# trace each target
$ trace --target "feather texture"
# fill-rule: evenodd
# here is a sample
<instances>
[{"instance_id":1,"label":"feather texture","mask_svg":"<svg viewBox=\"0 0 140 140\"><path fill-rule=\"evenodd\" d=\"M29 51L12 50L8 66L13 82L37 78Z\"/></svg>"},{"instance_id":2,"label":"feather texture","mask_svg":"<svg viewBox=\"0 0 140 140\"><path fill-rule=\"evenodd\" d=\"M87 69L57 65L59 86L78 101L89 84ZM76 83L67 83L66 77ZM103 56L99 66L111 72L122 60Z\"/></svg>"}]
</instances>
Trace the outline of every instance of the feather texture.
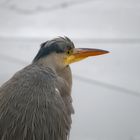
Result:
<instances>
[{"instance_id":1,"label":"feather texture","mask_svg":"<svg viewBox=\"0 0 140 140\"><path fill-rule=\"evenodd\" d=\"M68 138L71 126L71 115L74 111L73 110L71 96L68 92L70 91L69 87L64 84L65 83L64 79L60 77L54 72L50 68L39 65L33 63L15 74L12 78L0 87L0 140L67 140Z\"/></svg>"}]
</instances>

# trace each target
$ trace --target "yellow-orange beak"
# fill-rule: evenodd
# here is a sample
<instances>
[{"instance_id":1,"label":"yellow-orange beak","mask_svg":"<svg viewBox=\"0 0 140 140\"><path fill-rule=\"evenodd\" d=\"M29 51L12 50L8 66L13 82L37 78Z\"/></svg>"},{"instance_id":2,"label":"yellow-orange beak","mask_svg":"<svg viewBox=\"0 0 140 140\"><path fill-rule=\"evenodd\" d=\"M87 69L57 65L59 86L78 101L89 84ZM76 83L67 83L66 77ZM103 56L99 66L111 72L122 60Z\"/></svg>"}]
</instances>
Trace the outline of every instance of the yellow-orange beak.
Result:
<instances>
[{"instance_id":1,"label":"yellow-orange beak","mask_svg":"<svg viewBox=\"0 0 140 140\"><path fill-rule=\"evenodd\" d=\"M72 53L70 55L69 54L65 60L65 64L67 64L67 65L81 60L91 56L102 55L103 54L110 53L107 51L99 49L95 49L83 48L74 48Z\"/></svg>"}]
</instances>

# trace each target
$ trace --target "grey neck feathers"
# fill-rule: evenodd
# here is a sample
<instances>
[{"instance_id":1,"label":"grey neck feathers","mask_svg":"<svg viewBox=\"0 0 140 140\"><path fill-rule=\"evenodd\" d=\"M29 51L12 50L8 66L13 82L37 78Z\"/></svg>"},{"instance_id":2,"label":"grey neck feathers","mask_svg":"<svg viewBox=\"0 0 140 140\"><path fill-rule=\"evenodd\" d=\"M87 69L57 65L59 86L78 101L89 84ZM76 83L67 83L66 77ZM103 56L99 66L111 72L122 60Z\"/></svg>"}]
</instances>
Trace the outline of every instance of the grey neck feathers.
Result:
<instances>
[{"instance_id":1,"label":"grey neck feathers","mask_svg":"<svg viewBox=\"0 0 140 140\"><path fill-rule=\"evenodd\" d=\"M48 68L48 67L52 69L52 70L56 75L57 76L60 78L62 78L64 81L65 79L65 81L71 90L72 84L72 75L71 71L70 66L65 66L65 67L61 65L56 64L54 63L59 61L51 62L54 60L50 58L51 59L48 58L46 59L41 59L36 62L35 63L39 65L42 65L44 67Z\"/></svg>"}]
</instances>

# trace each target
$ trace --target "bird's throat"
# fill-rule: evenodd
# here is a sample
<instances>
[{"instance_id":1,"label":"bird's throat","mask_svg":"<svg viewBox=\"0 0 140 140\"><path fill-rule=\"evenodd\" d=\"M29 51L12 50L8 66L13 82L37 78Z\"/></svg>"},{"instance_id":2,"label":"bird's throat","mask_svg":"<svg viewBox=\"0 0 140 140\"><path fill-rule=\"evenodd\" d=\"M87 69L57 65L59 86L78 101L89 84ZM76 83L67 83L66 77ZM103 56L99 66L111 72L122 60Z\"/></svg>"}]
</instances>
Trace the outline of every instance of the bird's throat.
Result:
<instances>
[{"instance_id":1,"label":"bird's throat","mask_svg":"<svg viewBox=\"0 0 140 140\"><path fill-rule=\"evenodd\" d=\"M70 66L68 66L58 71L57 72L58 76L59 76L65 80L68 84L68 86L69 84L71 89L72 83L72 75L71 71Z\"/></svg>"}]
</instances>

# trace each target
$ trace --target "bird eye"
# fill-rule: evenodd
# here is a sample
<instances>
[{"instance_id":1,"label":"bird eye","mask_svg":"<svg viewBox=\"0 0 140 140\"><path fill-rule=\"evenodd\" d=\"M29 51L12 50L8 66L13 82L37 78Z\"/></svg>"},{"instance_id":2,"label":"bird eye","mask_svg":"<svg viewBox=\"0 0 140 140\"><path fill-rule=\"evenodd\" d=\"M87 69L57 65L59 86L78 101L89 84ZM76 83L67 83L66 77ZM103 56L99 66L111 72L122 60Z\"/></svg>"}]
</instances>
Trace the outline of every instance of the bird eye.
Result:
<instances>
[{"instance_id":1,"label":"bird eye","mask_svg":"<svg viewBox=\"0 0 140 140\"><path fill-rule=\"evenodd\" d=\"M72 48L71 50L67 50L66 53L67 54L69 55L73 53L73 52Z\"/></svg>"}]
</instances>

